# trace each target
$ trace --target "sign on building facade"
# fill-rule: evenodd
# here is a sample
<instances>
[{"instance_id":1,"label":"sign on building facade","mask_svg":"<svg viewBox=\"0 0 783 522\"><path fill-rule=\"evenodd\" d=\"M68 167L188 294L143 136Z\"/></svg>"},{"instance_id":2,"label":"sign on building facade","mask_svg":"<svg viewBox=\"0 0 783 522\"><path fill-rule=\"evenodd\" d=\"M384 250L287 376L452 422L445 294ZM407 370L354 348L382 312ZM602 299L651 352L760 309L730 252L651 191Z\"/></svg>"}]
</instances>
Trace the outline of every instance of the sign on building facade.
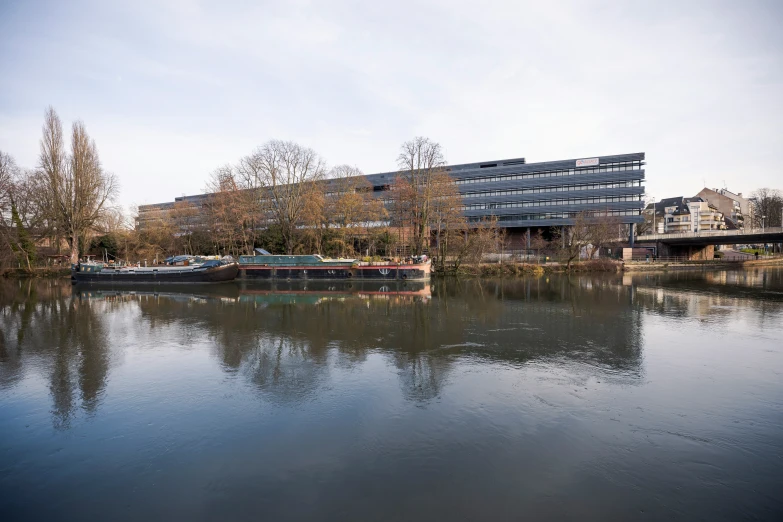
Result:
<instances>
[{"instance_id":1,"label":"sign on building facade","mask_svg":"<svg viewBox=\"0 0 783 522\"><path fill-rule=\"evenodd\" d=\"M580 159L576 160L576 167L595 166L599 165L599 158L589 158L587 159Z\"/></svg>"}]
</instances>

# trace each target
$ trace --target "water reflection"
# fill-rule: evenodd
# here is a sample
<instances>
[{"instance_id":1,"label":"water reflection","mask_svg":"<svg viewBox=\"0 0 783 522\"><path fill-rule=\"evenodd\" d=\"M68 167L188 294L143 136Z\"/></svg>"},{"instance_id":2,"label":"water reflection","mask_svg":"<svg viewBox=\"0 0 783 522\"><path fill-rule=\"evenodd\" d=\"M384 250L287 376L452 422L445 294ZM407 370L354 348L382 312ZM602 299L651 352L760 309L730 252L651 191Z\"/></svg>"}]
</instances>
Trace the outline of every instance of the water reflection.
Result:
<instances>
[{"instance_id":1,"label":"water reflection","mask_svg":"<svg viewBox=\"0 0 783 522\"><path fill-rule=\"evenodd\" d=\"M456 359L473 356L520 366L538 358L565 358L616 370L626 377L640 374L640 318L623 297L624 288L608 280L560 280L481 281L452 281L406 287L274 284L266 286L225 285L179 289L110 288L70 287L66 282L48 281L5 282L2 321L2 386L13 386L27 370L45 374L50 384L54 425L67 429L76 409L94 413L105 387L113 347L129 335L118 325L132 323L143 345L153 348L175 340L188 347L206 338L223 370L251 381L265 400L288 405L310 399L330 384L332 366L350 369L362 364L371 353L381 353L396 369L405 398L423 402L439 396Z\"/></svg>"},{"instance_id":2,"label":"water reflection","mask_svg":"<svg viewBox=\"0 0 783 522\"><path fill-rule=\"evenodd\" d=\"M264 400L279 404L294 404L312 399L330 386L334 368L351 370L364 364L370 354L379 354L396 369L400 386L407 400L425 402L440 396L455 363L470 358L520 366L538 361L551 362L588 377L599 371L604 377L632 385L643 379L642 328L644 313L692 317L703 322L724 317L741 305L756 308L760 327L767 316L778 319L783 285L780 270L733 273L535 278L512 280L453 280L400 286L340 283L280 283L154 289L73 287L66 281L3 281L0 285L0 387L6 390L18 384L28 372L45 377L51 395L53 425L67 429L77 412L93 414L100 405L113 360L128 348L127 338L148 350L174 342L186 350L205 342L224 372L250 381Z\"/></svg>"},{"instance_id":3,"label":"water reflection","mask_svg":"<svg viewBox=\"0 0 783 522\"><path fill-rule=\"evenodd\" d=\"M5 282L2 288L3 307L0 317L0 386L6 388L16 384L28 370L47 374L52 403L52 416L55 427L67 429L78 408L89 414L95 413L106 385L109 363L109 329L99 303L70 298L67 281L26 281Z\"/></svg>"},{"instance_id":4,"label":"water reflection","mask_svg":"<svg viewBox=\"0 0 783 522\"><path fill-rule=\"evenodd\" d=\"M763 331L767 325L776 326L780 320L780 312L783 301L783 270L778 269L739 271L626 275L622 280L632 293L634 303L650 312L665 316L692 320L703 326L720 329L725 328L728 320L743 310L754 312L743 316L748 334Z\"/></svg>"},{"instance_id":5,"label":"water reflection","mask_svg":"<svg viewBox=\"0 0 783 522\"><path fill-rule=\"evenodd\" d=\"M643 512L651 519L776 519L783 506L774 492L782 477L774 456L781 454L780 340L783 311L781 271L747 273L641 274L497 280L436 281L432 286L377 287L337 285L231 285L160 289L71 287L68 281L0 281L0 487L5 493L0 508L6 519L44 520L64 518L135 520L141 518L236 519L263 512L270 519L390 520L517 519L523 513L539 519L629 520Z\"/></svg>"}]
</instances>

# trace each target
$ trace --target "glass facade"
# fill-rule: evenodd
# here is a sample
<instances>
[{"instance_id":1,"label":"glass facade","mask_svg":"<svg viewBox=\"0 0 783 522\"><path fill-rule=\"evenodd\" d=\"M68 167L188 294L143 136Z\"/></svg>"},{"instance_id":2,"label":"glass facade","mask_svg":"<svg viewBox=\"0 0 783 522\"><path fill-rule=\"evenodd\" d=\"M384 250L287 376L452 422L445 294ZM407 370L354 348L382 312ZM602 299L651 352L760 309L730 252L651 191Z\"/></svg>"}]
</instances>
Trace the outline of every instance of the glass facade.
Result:
<instances>
[{"instance_id":1,"label":"glass facade","mask_svg":"<svg viewBox=\"0 0 783 522\"><path fill-rule=\"evenodd\" d=\"M525 228L558 226L572 224L575 215L582 212L618 217L618 221L625 224L642 223L642 217L645 171L645 153L629 154L527 164L524 159L502 160L449 166L447 169L459 188L463 201L462 209L468 220L474 222L496 218L500 226L508 228L519 227ZM397 173L367 175L368 180L381 190L392 182Z\"/></svg>"}]
</instances>

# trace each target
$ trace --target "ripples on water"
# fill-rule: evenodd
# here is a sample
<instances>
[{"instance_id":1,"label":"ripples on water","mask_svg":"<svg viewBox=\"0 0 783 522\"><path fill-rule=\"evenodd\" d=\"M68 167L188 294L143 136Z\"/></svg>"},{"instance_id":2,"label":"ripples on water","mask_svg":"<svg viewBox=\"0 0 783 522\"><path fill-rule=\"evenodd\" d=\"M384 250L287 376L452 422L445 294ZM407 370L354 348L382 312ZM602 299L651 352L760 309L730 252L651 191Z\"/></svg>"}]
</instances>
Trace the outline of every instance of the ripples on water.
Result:
<instances>
[{"instance_id":1,"label":"ripples on water","mask_svg":"<svg viewBox=\"0 0 783 522\"><path fill-rule=\"evenodd\" d=\"M181 289L82 289L61 281L0 281L0 520L237 520L373 520L666 519L695 520L779 519L782 512L783 398L783 270L757 271L483 281L473 280L387 287L340 284L253 286L229 285Z\"/></svg>"}]
</instances>

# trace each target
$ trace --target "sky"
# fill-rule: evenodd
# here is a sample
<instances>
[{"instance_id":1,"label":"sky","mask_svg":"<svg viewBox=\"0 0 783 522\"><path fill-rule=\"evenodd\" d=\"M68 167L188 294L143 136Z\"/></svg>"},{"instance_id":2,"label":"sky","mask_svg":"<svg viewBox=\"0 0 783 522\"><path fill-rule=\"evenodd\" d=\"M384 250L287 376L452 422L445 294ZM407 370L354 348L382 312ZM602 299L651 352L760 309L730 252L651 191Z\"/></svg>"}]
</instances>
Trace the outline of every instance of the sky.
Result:
<instances>
[{"instance_id":1,"label":"sky","mask_svg":"<svg viewBox=\"0 0 783 522\"><path fill-rule=\"evenodd\" d=\"M704 185L746 193L763 186L783 188L783 42L781 1L511 1L342 1L89 1L49 2L0 0L0 147L24 167L36 167L45 107L53 105L66 125L80 118L97 144L104 168L120 178L119 204L127 208L203 192L210 173L219 166L236 161L270 139L291 140L316 150L330 165L351 164L368 173L394 170L401 143L421 135L440 143L450 164L523 157L534 162L638 152L647 153L647 193L653 198L695 195Z\"/></svg>"}]
</instances>

